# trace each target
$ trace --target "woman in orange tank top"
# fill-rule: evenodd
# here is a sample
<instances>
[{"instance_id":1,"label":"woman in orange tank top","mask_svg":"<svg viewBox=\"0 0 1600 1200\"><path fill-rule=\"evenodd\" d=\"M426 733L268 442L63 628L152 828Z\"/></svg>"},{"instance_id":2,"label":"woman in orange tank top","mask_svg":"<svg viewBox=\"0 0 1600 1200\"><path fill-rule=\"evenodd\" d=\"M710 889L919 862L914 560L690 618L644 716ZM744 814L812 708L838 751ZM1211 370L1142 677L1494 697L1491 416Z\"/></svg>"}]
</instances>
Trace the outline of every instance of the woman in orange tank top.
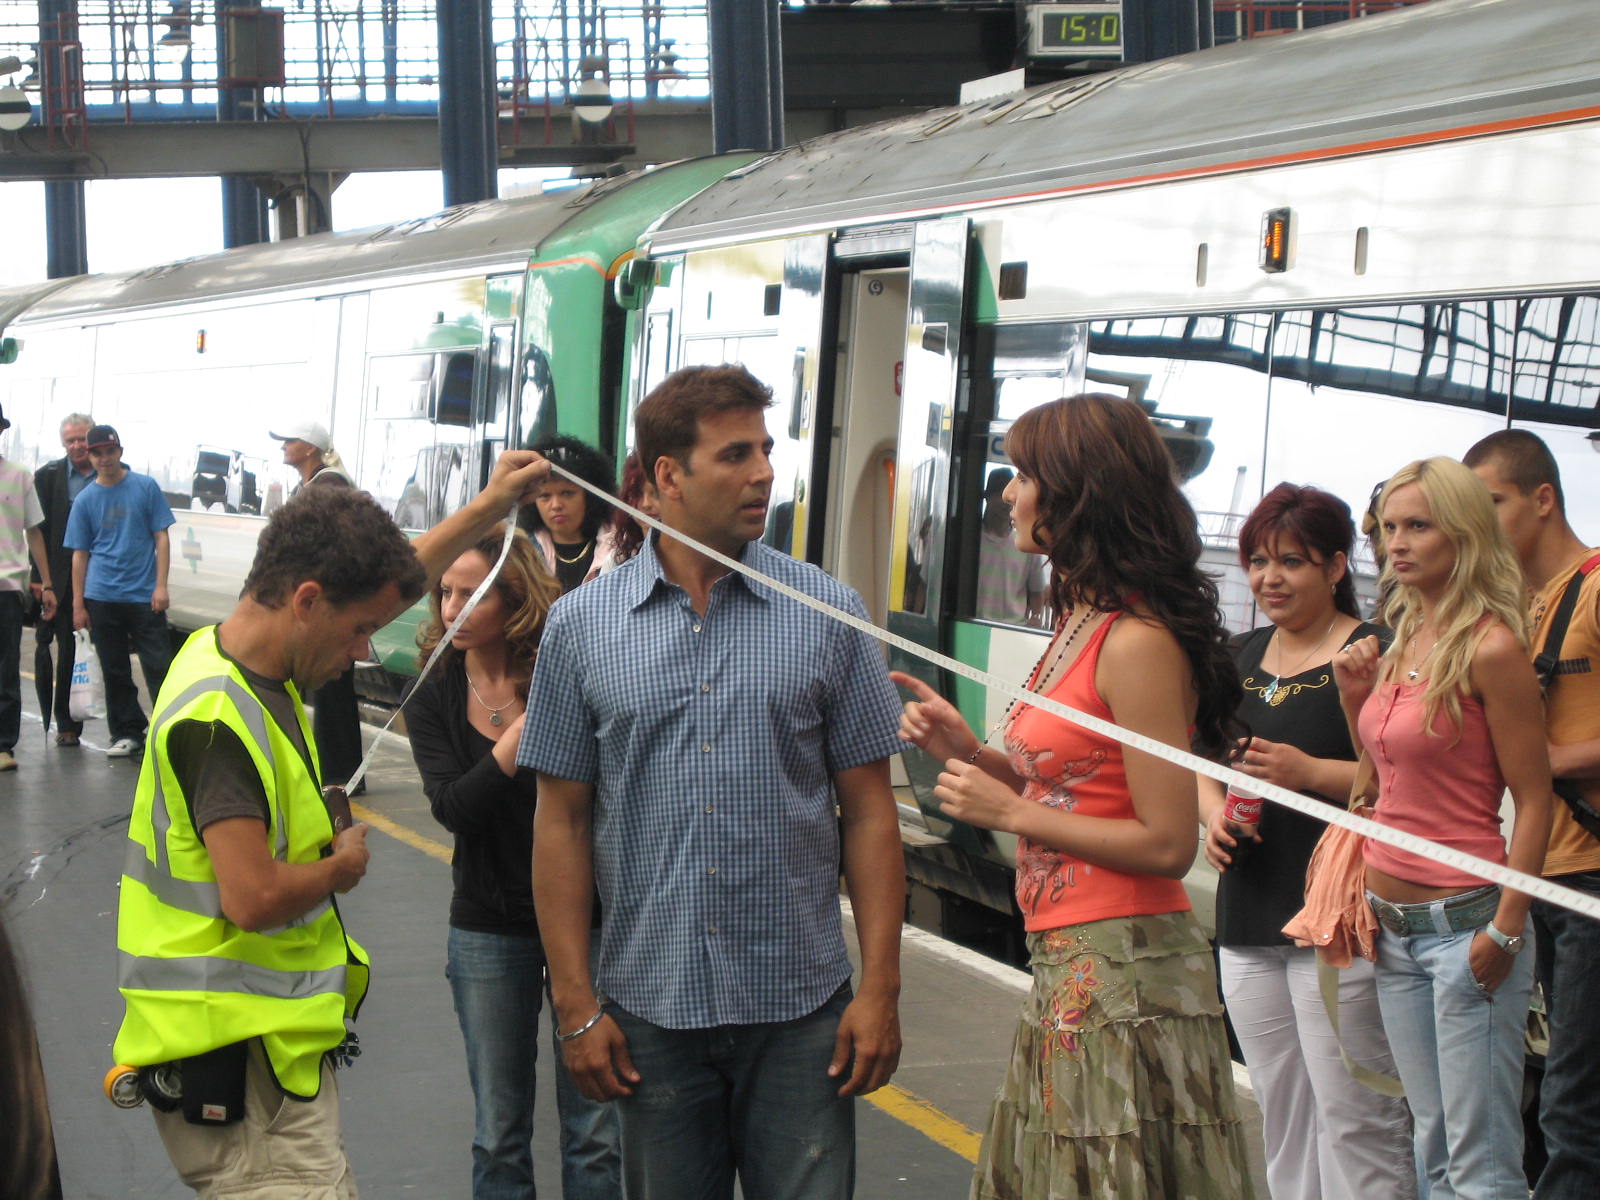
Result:
<instances>
[{"instance_id":1,"label":"woman in orange tank top","mask_svg":"<svg viewBox=\"0 0 1600 1200\"><path fill-rule=\"evenodd\" d=\"M968 824L1014 833L1019 838L1017 892L1028 934L1034 984L1020 1019L1010 1066L992 1111L971 1194L977 1200L1028 1200L1074 1196L1134 1200L1249 1198L1252 1188L1233 1090L1211 953L1181 884L1197 849L1197 792L1193 774L1023 704L1007 713L1003 749L982 745L953 707L917 679L895 675L916 696L905 708L901 736L946 762L935 793L945 813ZM1029 682L1030 689L1175 747L1222 755L1231 744L1226 727L1241 694L1210 579L1198 568L1201 549L1194 513L1177 487L1173 461L1141 407L1123 399L1091 393L1039 406L1016 420L1006 446L1018 473L1007 489L1018 550L1050 556L1053 600L1061 620Z\"/></svg>"}]
</instances>

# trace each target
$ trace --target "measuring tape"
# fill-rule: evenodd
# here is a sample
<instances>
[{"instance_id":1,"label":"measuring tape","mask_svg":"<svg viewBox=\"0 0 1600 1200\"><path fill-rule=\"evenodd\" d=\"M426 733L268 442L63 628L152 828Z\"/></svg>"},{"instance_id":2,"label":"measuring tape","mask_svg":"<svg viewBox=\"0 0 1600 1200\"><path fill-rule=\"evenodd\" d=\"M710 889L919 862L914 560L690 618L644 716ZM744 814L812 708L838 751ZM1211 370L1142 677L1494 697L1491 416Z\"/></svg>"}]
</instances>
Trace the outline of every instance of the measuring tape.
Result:
<instances>
[{"instance_id":1,"label":"measuring tape","mask_svg":"<svg viewBox=\"0 0 1600 1200\"><path fill-rule=\"evenodd\" d=\"M411 690L392 714L370 746L344 787L347 794L352 792L365 776L382 740L381 734L386 733L402 713L420 683L427 677L450 644L454 635L494 584L502 567L508 556L516 533L515 519L519 504L514 500L505 517L506 530L498 558L482 582L472 593L455 620L445 629L419 674Z\"/></svg>"},{"instance_id":2,"label":"measuring tape","mask_svg":"<svg viewBox=\"0 0 1600 1200\"><path fill-rule=\"evenodd\" d=\"M1543 900L1600 921L1600 899L1359 816L1126 729L913 642L771 578L675 530L552 463L552 471L650 527L759 584L864 633L878 641L997 692L1157 758L1222 782L1249 789L1288 809Z\"/></svg>"}]
</instances>

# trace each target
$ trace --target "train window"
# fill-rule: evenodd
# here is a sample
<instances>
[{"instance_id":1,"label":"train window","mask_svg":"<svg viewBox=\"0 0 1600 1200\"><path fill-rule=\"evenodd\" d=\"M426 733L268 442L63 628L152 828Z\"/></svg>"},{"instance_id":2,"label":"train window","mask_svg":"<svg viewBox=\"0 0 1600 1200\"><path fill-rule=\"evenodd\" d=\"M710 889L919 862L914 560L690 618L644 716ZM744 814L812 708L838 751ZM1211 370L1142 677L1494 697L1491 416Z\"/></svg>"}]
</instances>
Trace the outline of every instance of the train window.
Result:
<instances>
[{"instance_id":1,"label":"train window","mask_svg":"<svg viewBox=\"0 0 1600 1200\"><path fill-rule=\"evenodd\" d=\"M1504 424L1505 391L1511 376L1513 340L1508 325L1516 310L1510 302L1477 300L1290 312L1280 315L1272 360L1270 417L1261 486L1240 501L1243 512L1263 490L1284 481L1317 485L1342 497L1359 519L1373 487L1409 461L1434 455L1459 456L1476 439ZM1377 566L1369 544L1358 542L1354 568L1358 592L1370 600L1375 597Z\"/></svg>"},{"instance_id":2,"label":"train window","mask_svg":"<svg viewBox=\"0 0 1600 1200\"><path fill-rule=\"evenodd\" d=\"M476 355L471 352L457 352L444 356L434 420L439 425L470 427L472 423L473 387L476 368Z\"/></svg>"},{"instance_id":3,"label":"train window","mask_svg":"<svg viewBox=\"0 0 1600 1200\"><path fill-rule=\"evenodd\" d=\"M969 567L962 575L968 582L960 601L962 614L980 620L1023 626L1048 627L1053 615L1049 605L1049 567L1046 558L1016 550L1010 528L1010 506L1002 494L1016 473L1005 454L1004 436L1011 423L1026 410L1083 389L1088 345L1087 326L1077 322L1055 323L999 326L994 330L992 375L994 391L994 415L979 483L976 519L964 524Z\"/></svg>"},{"instance_id":4,"label":"train window","mask_svg":"<svg viewBox=\"0 0 1600 1200\"><path fill-rule=\"evenodd\" d=\"M381 419L413 419L427 416L436 359L430 354L408 355L376 357L370 361L368 389L371 401L370 408L372 415Z\"/></svg>"},{"instance_id":5,"label":"train window","mask_svg":"<svg viewBox=\"0 0 1600 1200\"><path fill-rule=\"evenodd\" d=\"M1129 397L1145 406L1172 454L1184 490L1198 516L1205 563L1218 579L1225 619L1236 629L1249 625L1251 597L1235 548L1240 515L1259 492L1267 424L1268 372L1274 319L1269 313L1125 318L1090 323L1084 388Z\"/></svg>"},{"instance_id":6,"label":"train window","mask_svg":"<svg viewBox=\"0 0 1600 1200\"><path fill-rule=\"evenodd\" d=\"M1513 424L1541 436L1555 457L1560 471L1567 518L1587 546L1600 542L1600 457L1600 407L1600 297L1588 295L1528 299L1517 304L1516 357Z\"/></svg>"},{"instance_id":7,"label":"train window","mask_svg":"<svg viewBox=\"0 0 1600 1200\"><path fill-rule=\"evenodd\" d=\"M384 356L372 359L368 371L368 413L358 483L383 505L403 528L426 529L466 502L471 472L470 434L473 379L477 356L471 352ZM429 421L430 407L436 419Z\"/></svg>"}]
</instances>

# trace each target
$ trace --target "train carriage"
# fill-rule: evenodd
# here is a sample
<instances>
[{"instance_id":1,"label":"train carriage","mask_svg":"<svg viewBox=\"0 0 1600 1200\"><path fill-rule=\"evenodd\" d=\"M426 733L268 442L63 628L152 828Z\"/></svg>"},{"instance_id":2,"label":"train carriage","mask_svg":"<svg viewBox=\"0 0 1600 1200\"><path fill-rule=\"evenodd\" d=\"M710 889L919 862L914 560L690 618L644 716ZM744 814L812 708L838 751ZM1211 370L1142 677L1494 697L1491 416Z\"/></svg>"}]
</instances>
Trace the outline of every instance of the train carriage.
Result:
<instances>
[{"instance_id":1,"label":"train carriage","mask_svg":"<svg viewBox=\"0 0 1600 1200\"><path fill-rule=\"evenodd\" d=\"M84 411L120 429L130 466L158 479L175 511L172 623L188 630L225 616L235 601L264 518L299 481L268 435L277 422L312 418L324 424L355 478L409 530L425 529L477 491L499 450L560 429L605 445L615 440L619 384L625 360L623 312L612 299L612 282L651 221L718 175L749 156L688 162L539 196L458 207L420 221L234 250L124 274L88 276L0 293L0 400L13 423L6 452L23 463L59 457L58 423L67 412ZM418 608L378 636L382 670L362 672L363 690L389 698L414 667Z\"/></svg>"},{"instance_id":2,"label":"train carriage","mask_svg":"<svg viewBox=\"0 0 1600 1200\"><path fill-rule=\"evenodd\" d=\"M862 592L875 618L893 631L1015 680L1039 653L1039 591L983 530L987 494L1005 477L1004 430L1026 408L1074 390L1114 391L1142 401L1173 448L1234 628L1255 623L1233 535L1262 492L1284 479L1323 485L1363 512L1373 485L1414 457L1461 453L1478 437L1511 423L1545 436L1562 466L1574 527L1600 537L1596 388L1600 378L1600 10L1586 0L1439 0L1400 12L1143 65L819 138L730 173L675 210L647 237L627 274L625 302L637 307L632 398L680 364L741 360L774 386L777 478L767 540L817 562ZM930 798L933 763L909 753L912 804L903 805L913 877L946 897L1010 908L1007 839L946 821ZM989 729L1007 701L962 680L942 680L977 730ZM1371 591L1372 559L1358 565Z\"/></svg>"}]
</instances>

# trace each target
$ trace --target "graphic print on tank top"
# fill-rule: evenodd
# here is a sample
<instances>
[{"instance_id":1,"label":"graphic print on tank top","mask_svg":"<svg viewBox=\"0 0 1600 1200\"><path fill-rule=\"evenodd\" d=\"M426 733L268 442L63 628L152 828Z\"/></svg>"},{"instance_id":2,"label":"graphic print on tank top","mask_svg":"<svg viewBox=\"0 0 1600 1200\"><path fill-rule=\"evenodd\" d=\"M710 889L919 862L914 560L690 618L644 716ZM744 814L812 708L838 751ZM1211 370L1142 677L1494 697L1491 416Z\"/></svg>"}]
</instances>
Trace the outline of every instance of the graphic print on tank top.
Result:
<instances>
[{"instance_id":1,"label":"graphic print on tank top","mask_svg":"<svg viewBox=\"0 0 1600 1200\"><path fill-rule=\"evenodd\" d=\"M1009 728L1004 739L1014 769L1030 783L1027 790L1030 797L1052 808L1067 812L1073 811L1077 803L1072 788L1096 776L1108 752L1103 748L1096 748L1085 757L1068 760L1058 769L1052 769L1053 751L1046 748L1029 746L1014 738ZM1017 853L1017 898L1026 916L1034 914L1041 902L1056 903L1068 889L1079 885L1093 869L1091 864L1023 837L1019 839Z\"/></svg>"}]
</instances>

